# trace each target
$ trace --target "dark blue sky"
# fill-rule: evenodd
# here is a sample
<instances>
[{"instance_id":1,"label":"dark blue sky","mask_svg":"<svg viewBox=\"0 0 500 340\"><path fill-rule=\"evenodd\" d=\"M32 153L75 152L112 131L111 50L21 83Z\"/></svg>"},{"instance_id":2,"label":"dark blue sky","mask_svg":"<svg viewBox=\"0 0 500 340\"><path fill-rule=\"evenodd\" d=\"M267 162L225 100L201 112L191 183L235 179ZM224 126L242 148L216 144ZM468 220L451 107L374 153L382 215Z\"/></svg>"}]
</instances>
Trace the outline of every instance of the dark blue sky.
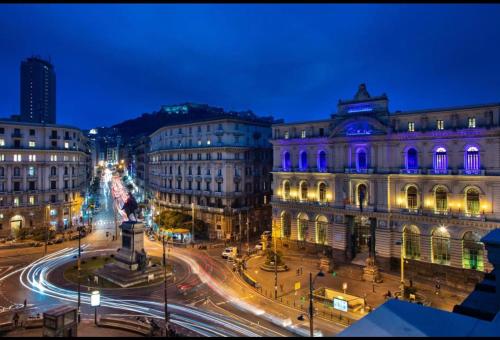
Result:
<instances>
[{"instance_id":1,"label":"dark blue sky","mask_svg":"<svg viewBox=\"0 0 500 340\"><path fill-rule=\"evenodd\" d=\"M365 82L371 95L388 94L392 111L430 108L500 101L500 5L242 5L234 4L212 5L132 5L11 5L1 4L0 9L0 117L19 112L19 69L21 60L33 54L52 58L57 75L57 122L86 128L112 124L159 109L160 105L196 102L237 110L250 109L260 115L272 114L287 121L326 118L335 108L339 98L352 98L359 83Z\"/></svg>"}]
</instances>

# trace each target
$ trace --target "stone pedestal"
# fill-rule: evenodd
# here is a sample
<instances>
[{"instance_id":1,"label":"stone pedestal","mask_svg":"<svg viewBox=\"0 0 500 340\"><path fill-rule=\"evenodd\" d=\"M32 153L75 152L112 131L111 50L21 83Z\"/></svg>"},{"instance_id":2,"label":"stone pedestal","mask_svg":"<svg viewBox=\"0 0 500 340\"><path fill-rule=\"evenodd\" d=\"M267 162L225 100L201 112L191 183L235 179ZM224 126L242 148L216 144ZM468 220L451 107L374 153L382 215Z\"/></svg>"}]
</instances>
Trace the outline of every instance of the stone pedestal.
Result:
<instances>
[{"instance_id":1,"label":"stone pedestal","mask_svg":"<svg viewBox=\"0 0 500 340\"><path fill-rule=\"evenodd\" d=\"M363 277L362 275L363 280L370 282L382 282L380 274L378 268L373 259L374 258L368 257L366 261L366 265L363 269Z\"/></svg>"},{"instance_id":2,"label":"stone pedestal","mask_svg":"<svg viewBox=\"0 0 500 340\"><path fill-rule=\"evenodd\" d=\"M120 227L122 231L122 246L115 256L116 264L124 269L133 270L138 270L141 256L146 256L144 249L143 234L144 236L144 226L142 222L132 221L125 221Z\"/></svg>"}]
</instances>

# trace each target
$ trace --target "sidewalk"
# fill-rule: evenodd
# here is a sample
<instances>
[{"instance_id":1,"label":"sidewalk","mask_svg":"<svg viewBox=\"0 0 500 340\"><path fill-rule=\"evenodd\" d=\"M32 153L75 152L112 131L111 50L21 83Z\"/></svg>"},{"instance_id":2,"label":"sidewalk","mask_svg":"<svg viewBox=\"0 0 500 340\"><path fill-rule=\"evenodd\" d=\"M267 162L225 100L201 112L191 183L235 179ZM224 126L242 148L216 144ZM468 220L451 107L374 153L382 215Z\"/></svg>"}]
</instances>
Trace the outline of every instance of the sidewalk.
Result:
<instances>
[{"instance_id":1,"label":"sidewalk","mask_svg":"<svg viewBox=\"0 0 500 340\"><path fill-rule=\"evenodd\" d=\"M386 301L385 296L389 289L392 294L400 290L400 277L394 273L381 272L383 282L379 283L366 282L361 279L363 270L361 266L348 264L346 265L337 265L334 276L330 273L325 273L325 277L318 277L313 285L315 289L326 287L341 292L343 283L347 283L347 294L358 296L365 299L367 305L374 309ZM284 262L291 268L285 272L278 272L278 301L292 307L301 308L304 312L308 312L309 298L309 273L313 273L313 278L319 271L319 258L287 250L287 255L283 256ZM451 291L441 287L439 296L435 294L435 287L414 278L413 286L417 288L418 293L424 295L433 307L444 310L452 311L454 305L462 302L468 294L467 292ZM257 255L250 258L247 262L247 273L260 284L261 288L256 291L274 300L274 288L275 276L274 272L268 272L260 269L260 265L264 263L266 257ZM317 302L314 307L326 317L330 318L332 313L340 313L331 307L331 301L328 305ZM351 318L358 319L364 315L360 313L348 313ZM300 289L296 292L294 288L296 282L300 282ZM297 269L301 269L301 275L297 275Z\"/></svg>"},{"instance_id":2,"label":"sidewalk","mask_svg":"<svg viewBox=\"0 0 500 340\"><path fill-rule=\"evenodd\" d=\"M135 333L122 330L102 327L98 327L94 324L94 320L88 320L82 319L77 331L78 337L139 337L141 336ZM11 337L42 337L43 333L43 328L37 328L29 329L19 328L6 334L6 336Z\"/></svg>"}]
</instances>

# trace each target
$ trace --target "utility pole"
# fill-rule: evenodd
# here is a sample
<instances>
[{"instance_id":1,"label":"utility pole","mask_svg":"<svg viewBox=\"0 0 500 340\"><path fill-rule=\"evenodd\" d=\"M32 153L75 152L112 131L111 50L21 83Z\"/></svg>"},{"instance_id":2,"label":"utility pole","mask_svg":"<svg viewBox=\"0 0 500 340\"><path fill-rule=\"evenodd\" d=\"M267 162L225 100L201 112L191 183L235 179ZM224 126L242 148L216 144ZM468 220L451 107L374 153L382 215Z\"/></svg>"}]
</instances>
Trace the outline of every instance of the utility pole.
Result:
<instances>
[{"instance_id":1,"label":"utility pole","mask_svg":"<svg viewBox=\"0 0 500 340\"><path fill-rule=\"evenodd\" d=\"M250 252L249 235L249 211L247 210L246 226L247 228L246 227L247 239L247 254L251 253Z\"/></svg>"},{"instance_id":2,"label":"utility pole","mask_svg":"<svg viewBox=\"0 0 500 340\"><path fill-rule=\"evenodd\" d=\"M278 282L277 267L277 254L276 239L276 235L274 235L274 254L275 272L275 299L277 299Z\"/></svg>"},{"instance_id":3,"label":"utility pole","mask_svg":"<svg viewBox=\"0 0 500 340\"><path fill-rule=\"evenodd\" d=\"M77 311L78 315L77 318L79 324L81 320L80 307L81 309L81 228L79 225L77 229L78 231L78 281L78 307Z\"/></svg>"},{"instance_id":4,"label":"utility pole","mask_svg":"<svg viewBox=\"0 0 500 340\"><path fill-rule=\"evenodd\" d=\"M194 232L195 226L195 206L194 202L191 203L192 217L192 229L191 242L194 243L195 241L195 236Z\"/></svg>"},{"instance_id":5,"label":"utility pole","mask_svg":"<svg viewBox=\"0 0 500 340\"><path fill-rule=\"evenodd\" d=\"M163 256L164 276L164 304L165 324L165 328L166 336L168 336L168 314L167 293L167 285L166 266L166 262L165 241L165 236L164 234L162 238L163 248Z\"/></svg>"},{"instance_id":6,"label":"utility pole","mask_svg":"<svg viewBox=\"0 0 500 340\"><path fill-rule=\"evenodd\" d=\"M310 271L310 283L309 302L309 310L310 328L310 337L314 337L313 328L313 286L312 273Z\"/></svg>"},{"instance_id":7,"label":"utility pole","mask_svg":"<svg viewBox=\"0 0 500 340\"><path fill-rule=\"evenodd\" d=\"M241 255L241 250L242 234L242 230L241 211L240 209L239 216L239 252Z\"/></svg>"}]
</instances>

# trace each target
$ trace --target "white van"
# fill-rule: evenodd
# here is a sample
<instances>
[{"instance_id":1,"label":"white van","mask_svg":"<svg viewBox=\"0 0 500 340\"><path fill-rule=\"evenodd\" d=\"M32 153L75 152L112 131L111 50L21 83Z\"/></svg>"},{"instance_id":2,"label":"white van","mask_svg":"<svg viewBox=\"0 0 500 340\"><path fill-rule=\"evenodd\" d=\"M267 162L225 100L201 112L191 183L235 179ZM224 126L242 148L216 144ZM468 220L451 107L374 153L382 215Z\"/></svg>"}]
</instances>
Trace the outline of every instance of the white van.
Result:
<instances>
[{"instance_id":1,"label":"white van","mask_svg":"<svg viewBox=\"0 0 500 340\"><path fill-rule=\"evenodd\" d=\"M227 247L222 253L222 258L224 259L233 258L233 260L236 256L238 251L237 247Z\"/></svg>"}]
</instances>

